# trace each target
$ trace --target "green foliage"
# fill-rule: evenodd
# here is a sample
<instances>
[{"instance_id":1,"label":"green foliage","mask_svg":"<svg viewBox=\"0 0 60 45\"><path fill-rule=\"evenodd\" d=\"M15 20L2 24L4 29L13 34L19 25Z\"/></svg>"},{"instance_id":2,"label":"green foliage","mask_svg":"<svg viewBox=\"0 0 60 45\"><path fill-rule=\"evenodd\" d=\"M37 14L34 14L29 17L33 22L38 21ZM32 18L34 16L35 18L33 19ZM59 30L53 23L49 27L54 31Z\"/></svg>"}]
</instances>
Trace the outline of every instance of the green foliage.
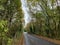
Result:
<instances>
[{"instance_id":1,"label":"green foliage","mask_svg":"<svg viewBox=\"0 0 60 45\"><path fill-rule=\"evenodd\" d=\"M4 10L4 8L1 4L0 6L0 10Z\"/></svg>"},{"instance_id":2,"label":"green foliage","mask_svg":"<svg viewBox=\"0 0 60 45\"><path fill-rule=\"evenodd\" d=\"M9 31L8 30L7 26L6 28L7 24L7 21L1 20L0 21L0 32L3 32L1 31L5 32Z\"/></svg>"},{"instance_id":3,"label":"green foliage","mask_svg":"<svg viewBox=\"0 0 60 45\"><path fill-rule=\"evenodd\" d=\"M6 3L7 0L0 0L0 3Z\"/></svg>"},{"instance_id":4,"label":"green foliage","mask_svg":"<svg viewBox=\"0 0 60 45\"><path fill-rule=\"evenodd\" d=\"M0 20L0 39L1 37L0 42L1 40L0 45L1 45L1 41L2 43L6 41L7 43L8 38L7 40L8 36L7 38L6 33L8 32L7 21L3 20ZM4 40L4 41L3 42L3 40Z\"/></svg>"},{"instance_id":5,"label":"green foliage","mask_svg":"<svg viewBox=\"0 0 60 45\"><path fill-rule=\"evenodd\" d=\"M22 29L22 20L23 14L22 13L21 4L20 0L0 0L0 45L13 45L11 44L13 40L13 39L15 36L16 34L18 37L18 33L17 32L19 32L19 35L21 33Z\"/></svg>"},{"instance_id":6,"label":"green foliage","mask_svg":"<svg viewBox=\"0 0 60 45\"><path fill-rule=\"evenodd\" d=\"M31 23L29 27L30 33L34 33L39 35L42 35L47 37L50 37L50 38L60 39L60 11L59 10L60 10L60 6L58 6L58 1L57 0L49 0L49 3L48 0L33 0L33 1L30 1L30 0L28 1L28 4L30 4L30 5L27 6L29 7L30 11L32 13L32 16L36 18L36 23L32 23L32 25L35 25L33 26L34 27L36 28L31 30L31 28L32 26L31 26ZM36 7L37 5L41 7L42 10L40 10L39 12L35 10L37 12L35 13L32 11L33 7ZM56 7L54 7L56 2L57 3L57 6ZM36 4L38 4L36 5ZM30 3L29 2L30 2ZM32 3L31 2L32 2ZM30 3L31 3L31 4ZM50 7L51 6L51 7ZM33 32L32 32L33 31Z\"/></svg>"}]
</instances>

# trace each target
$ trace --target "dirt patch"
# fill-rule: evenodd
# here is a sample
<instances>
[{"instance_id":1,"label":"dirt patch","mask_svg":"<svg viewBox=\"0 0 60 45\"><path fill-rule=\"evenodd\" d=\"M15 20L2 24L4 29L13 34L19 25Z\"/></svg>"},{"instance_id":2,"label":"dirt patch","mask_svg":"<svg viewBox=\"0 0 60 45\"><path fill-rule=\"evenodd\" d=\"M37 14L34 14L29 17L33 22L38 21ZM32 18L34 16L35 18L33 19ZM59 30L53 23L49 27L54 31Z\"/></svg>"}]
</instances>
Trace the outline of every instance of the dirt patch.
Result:
<instances>
[{"instance_id":1,"label":"dirt patch","mask_svg":"<svg viewBox=\"0 0 60 45\"><path fill-rule=\"evenodd\" d=\"M23 34L19 40L18 45L23 45L24 40L23 36Z\"/></svg>"}]
</instances>

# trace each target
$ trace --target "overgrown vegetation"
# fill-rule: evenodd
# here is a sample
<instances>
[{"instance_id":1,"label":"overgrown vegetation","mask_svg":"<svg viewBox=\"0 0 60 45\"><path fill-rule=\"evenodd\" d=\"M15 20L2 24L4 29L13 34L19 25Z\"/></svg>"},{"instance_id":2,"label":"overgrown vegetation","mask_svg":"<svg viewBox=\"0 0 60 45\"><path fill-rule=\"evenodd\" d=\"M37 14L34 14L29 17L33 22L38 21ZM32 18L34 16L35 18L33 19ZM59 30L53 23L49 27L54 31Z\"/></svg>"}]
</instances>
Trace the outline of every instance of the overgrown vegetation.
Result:
<instances>
[{"instance_id":1,"label":"overgrown vegetation","mask_svg":"<svg viewBox=\"0 0 60 45\"><path fill-rule=\"evenodd\" d=\"M16 41L18 37L19 35L20 36L22 32L22 20L21 20L23 16L21 7L21 3L20 0L0 0L0 45L14 45L12 44L11 44L14 38L15 38ZM19 38L20 38L21 37L19 37Z\"/></svg>"},{"instance_id":2,"label":"overgrown vegetation","mask_svg":"<svg viewBox=\"0 0 60 45\"><path fill-rule=\"evenodd\" d=\"M28 0L30 1L26 1L28 2L28 6L30 10L30 12L35 19L36 17L36 22L34 22L32 21L29 25L28 29L30 33L36 34L44 36L51 38L58 39L60 39L60 5L59 0L32 0L34 1ZM32 3L31 4L31 2L32 2ZM40 11L40 9L41 9L41 10Z\"/></svg>"},{"instance_id":3,"label":"overgrown vegetation","mask_svg":"<svg viewBox=\"0 0 60 45\"><path fill-rule=\"evenodd\" d=\"M31 17L37 20L35 21L31 20L31 21L27 26L24 31L27 32L35 34L44 36L55 39L60 39L60 2L59 4L60 1L58 0L27 0L27 8L28 6L27 10L29 7L29 9L28 13L31 14ZM25 21L21 19L23 18L23 15L21 7L21 0L0 0L0 45L16 45L12 43L15 43L15 40L17 43L18 38L21 36L22 32L22 21Z\"/></svg>"}]
</instances>

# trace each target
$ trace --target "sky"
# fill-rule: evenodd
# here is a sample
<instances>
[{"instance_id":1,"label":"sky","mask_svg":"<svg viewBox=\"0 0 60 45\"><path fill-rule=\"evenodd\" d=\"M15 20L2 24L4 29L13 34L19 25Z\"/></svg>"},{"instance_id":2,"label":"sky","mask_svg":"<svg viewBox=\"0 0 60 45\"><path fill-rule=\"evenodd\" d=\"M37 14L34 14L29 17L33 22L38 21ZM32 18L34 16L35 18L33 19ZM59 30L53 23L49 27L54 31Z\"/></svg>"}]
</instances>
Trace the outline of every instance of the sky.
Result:
<instances>
[{"instance_id":1,"label":"sky","mask_svg":"<svg viewBox=\"0 0 60 45\"><path fill-rule=\"evenodd\" d=\"M31 20L32 19L30 14L29 13L29 8L27 6L27 0L21 0L22 5L22 9L24 13L24 18L25 22L24 25L25 23L24 28Z\"/></svg>"}]
</instances>

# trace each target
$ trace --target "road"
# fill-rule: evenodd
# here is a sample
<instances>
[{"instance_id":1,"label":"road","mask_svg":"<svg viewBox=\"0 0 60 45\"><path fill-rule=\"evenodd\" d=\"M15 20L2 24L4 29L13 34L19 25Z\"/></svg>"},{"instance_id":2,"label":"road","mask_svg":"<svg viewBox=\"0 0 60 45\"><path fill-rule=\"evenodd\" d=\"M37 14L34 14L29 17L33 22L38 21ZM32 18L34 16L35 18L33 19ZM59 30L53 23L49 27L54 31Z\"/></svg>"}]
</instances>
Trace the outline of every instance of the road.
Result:
<instances>
[{"instance_id":1,"label":"road","mask_svg":"<svg viewBox=\"0 0 60 45\"><path fill-rule=\"evenodd\" d=\"M56 44L55 44L46 40L41 39L31 35L26 32L24 32L24 39L25 37L24 45L58 45Z\"/></svg>"}]
</instances>

